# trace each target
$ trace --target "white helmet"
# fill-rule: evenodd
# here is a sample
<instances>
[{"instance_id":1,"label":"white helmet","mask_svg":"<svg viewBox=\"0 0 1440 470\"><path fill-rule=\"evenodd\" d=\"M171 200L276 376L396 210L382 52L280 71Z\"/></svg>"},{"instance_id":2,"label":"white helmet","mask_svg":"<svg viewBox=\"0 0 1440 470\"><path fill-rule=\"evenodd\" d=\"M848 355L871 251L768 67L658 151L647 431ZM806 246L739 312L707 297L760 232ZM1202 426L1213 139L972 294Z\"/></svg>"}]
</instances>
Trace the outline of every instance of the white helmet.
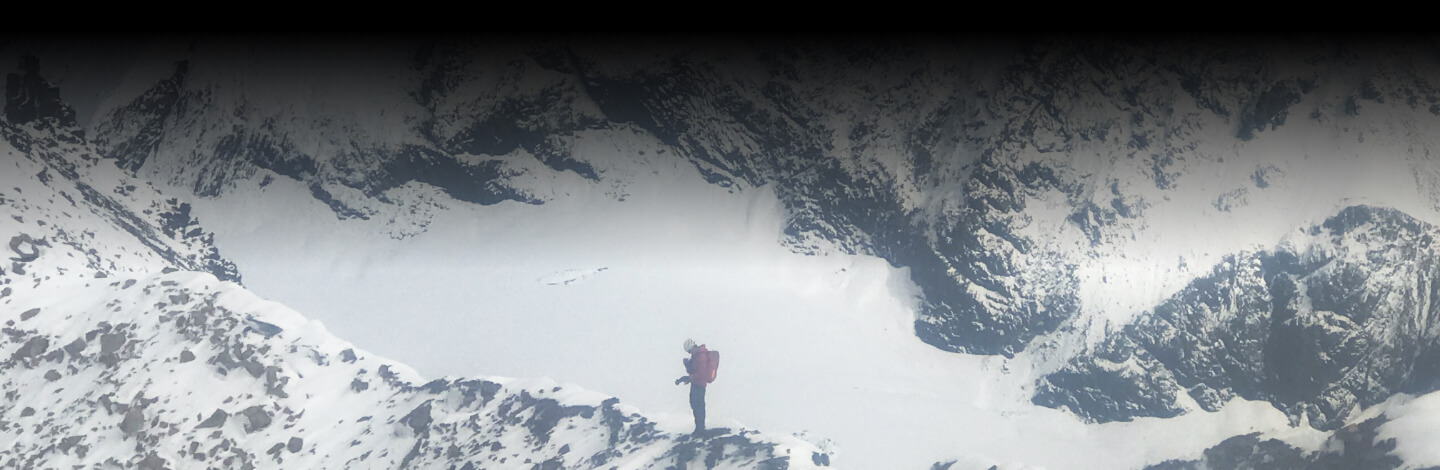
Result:
<instances>
[{"instance_id":1,"label":"white helmet","mask_svg":"<svg viewBox=\"0 0 1440 470\"><path fill-rule=\"evenodd\" d=\"M691 339L687 338L684 343L684 349L686 352L690 352L697 347L696 343Z\"/></svg>"}]
</instances>

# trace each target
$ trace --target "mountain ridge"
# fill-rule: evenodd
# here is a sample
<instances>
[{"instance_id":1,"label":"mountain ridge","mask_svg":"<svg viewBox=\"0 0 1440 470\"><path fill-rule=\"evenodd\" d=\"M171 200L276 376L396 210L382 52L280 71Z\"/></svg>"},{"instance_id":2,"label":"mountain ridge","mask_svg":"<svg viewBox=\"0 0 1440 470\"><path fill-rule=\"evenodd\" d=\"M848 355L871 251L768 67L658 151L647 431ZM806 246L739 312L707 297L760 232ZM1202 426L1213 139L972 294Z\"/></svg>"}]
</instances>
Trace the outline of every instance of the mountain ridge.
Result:
<instances>
[{"instance_id":1,"label":"mountain ridge","mask_svg":"<svg viewBox=\"0 0 1440 470\"><path fill-rule=\"evenodd\" d=\"M654 421L616 399L543 379L443 378L425 382L410 368L360 351L288 308L260 299L243 288L235 264L220 256L213 238L179 198L169 198L117 167L125 161L100 158L53 87L28 67L8 76L10 105L0 117L0 153L3 157L0 230L14 255L0 271L0 317L6 322L0 340L0 385L10 405L0 415L0 468L42 468L71 465L99 465L152 469L210 466L249 468L298 465L310 468L670 468L697 465L713 468L813 468L829 465L829 454L798 438L763 436L755 430L720 428L696 437L666 421Z\"/></svg>"},{"instance_id":2,"label":"mountain ridge","mask_svg":"<svg viewBox=\"0 0 1440 470\"><path fill-rule=\"evenodd\" d=\"M1039 41L998 48L900 42L842 46L796 42L691 47L683 44L627 52L606 44L491 45L465 40L437 41L364 59L270 59L256 48L245 63L201 47L171 62L172 72L119 106L87 118L99 153L134 175L211 198L272 175L299 180L340 218L420 221L400 234L425 230L419 204L392 190L408 183L431 185L460 202L542 204L559 196L534 189L562 176L588 185L620 187L613 163L574 151L581 131L634 129L662 143L650 158L694 166L704 182L736 192L772 189L788 212L780 243L799 253L865 253L905 268L923 293L915 336L942 351L1056 362L1040 365L1034 402L1099 422L1215 410L1235 398L1270 401L1298 423L1329 431L1345 428L1354 413L1399 393L1431 393L1435 371L1414 369L1397 379L1355 342L1381 343L1404 359L1434 355L1425 314L1412 318L1423 326L1384 338L1368 334L1377 317L1399 326L1415 302L1390 287L1361 282L1372 270L1410 266L1410 257L1357 258L1333 277L1315 278L1278 254L1407 250L1381 234L1338 244L1312 235L1345 230L1302 222L1318 215L1341 226L1356 213L1351 196L1410 213L1386 217L1432 224L1440 190L1424 124L1440 117L1440 95L1426 78L1440 70L1425 44L1372 48L1321 43L1254 48L1180 41L1158 45ZM16 104L58 99L54 87L32 80L34 64L22 61ZM12 116L44 115L73 124L63 111L20 106ZM1298 227L1309 234L1292 247L1265 248ZM357 85L321 89L346 72L358 72ZM1302 277L1318 283L1300 295L1281 292ZM1308 353L1285 357L1265 333ZM189 213L177 203L167 217L188 228ZM1238 316L1215 299L1236 292ZM1217 337L1226 348L1212 354L1197 349ZM1331 305L1274 306L1280 298ZM1346 295L1385 300L1349 305ZM14 138L11 145L27 153L32 141ZM305 73L276 73L294 65Z\"/></svg>"}]
</instances>

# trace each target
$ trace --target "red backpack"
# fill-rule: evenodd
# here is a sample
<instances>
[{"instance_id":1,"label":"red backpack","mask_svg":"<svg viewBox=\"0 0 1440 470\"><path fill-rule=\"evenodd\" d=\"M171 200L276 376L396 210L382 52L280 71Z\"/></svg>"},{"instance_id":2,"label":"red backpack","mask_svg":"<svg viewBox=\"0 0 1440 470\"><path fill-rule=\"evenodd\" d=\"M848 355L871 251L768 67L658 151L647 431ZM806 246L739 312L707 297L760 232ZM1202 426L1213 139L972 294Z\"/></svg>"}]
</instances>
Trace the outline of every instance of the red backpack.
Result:
<instances>
[{"instance_id":1,"label":"red backpack","mask_svg":"<svg viewBox=\"0 0 1440 470\"><path fill-rule=\"evenodd\" d=\"M717 375L719 360L719 351L710 351L703 345L698 347L693 356L693 371L691 375L691 382L700 385L706 385L714 381Z\"/></svg>"}]
</instances>

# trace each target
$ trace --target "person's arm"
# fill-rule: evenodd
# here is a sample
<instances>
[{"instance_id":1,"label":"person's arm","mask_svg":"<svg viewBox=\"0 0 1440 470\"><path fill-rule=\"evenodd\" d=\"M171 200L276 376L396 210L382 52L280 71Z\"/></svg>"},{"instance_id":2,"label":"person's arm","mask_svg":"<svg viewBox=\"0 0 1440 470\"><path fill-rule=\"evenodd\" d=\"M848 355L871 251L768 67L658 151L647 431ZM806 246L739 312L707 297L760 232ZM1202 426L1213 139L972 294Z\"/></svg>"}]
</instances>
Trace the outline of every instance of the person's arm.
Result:
<instances>
[{"instance_id":1,"label":"person's arm","mask_svg":"<svg viewBox=\"0 0 1440 470\"><path fill-rule=\"evenodd\" d=\"M675 385L679 385L683 383L689 383L691 379L689 375L693 373L693 367L690 358L686 358L682 360L684 365L687 372L685 376L683 376L675 381Z\"/></svg>"}]
</instances>

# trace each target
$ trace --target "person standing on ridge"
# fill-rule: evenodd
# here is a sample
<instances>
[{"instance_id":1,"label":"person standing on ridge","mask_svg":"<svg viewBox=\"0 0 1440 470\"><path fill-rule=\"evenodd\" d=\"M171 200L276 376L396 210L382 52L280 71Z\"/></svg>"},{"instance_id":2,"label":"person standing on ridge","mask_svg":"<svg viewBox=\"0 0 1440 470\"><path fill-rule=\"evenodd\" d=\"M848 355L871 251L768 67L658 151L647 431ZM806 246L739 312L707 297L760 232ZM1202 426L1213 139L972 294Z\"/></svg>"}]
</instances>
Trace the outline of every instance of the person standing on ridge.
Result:
<instances>
[{"instance_id":1,"label":"person standing on ridge","mask_svg":"<svg viewBox=\"0 0 1440 470\"><path fill-rule=\"evenodd\" d=\"M692 356L683 360L687 375L681 377L675 381L676 386L685 383L691 384L690 395L690 405L694 414L695 426L694 434L698 435L705 430L705 396L706 386L714 381L718 369L719 355L718 351L709 351L705 345L697 345L692 339L687 339L684 343L684 349Z\"/></svg>"}]
</instances>

